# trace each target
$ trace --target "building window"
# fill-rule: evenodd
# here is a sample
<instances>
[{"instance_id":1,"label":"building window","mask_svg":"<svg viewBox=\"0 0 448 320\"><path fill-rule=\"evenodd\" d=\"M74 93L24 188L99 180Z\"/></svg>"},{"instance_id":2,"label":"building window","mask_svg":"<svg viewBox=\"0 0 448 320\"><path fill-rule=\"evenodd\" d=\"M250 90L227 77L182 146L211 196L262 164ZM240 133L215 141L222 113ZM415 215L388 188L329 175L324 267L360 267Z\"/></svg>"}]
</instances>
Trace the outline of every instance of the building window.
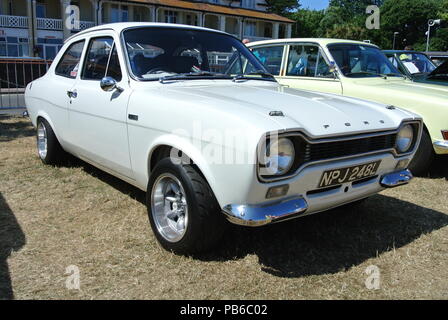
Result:
<instances>
[{"instance_id":1,"label":"building window","mask_svg":"<svg viewBox=\"0 0 448 320\"><path fill-rule=\"evenodd\" d=\"M165 11L165 22L168 23L177 23L177 19L178 13L176 11L166 10Z\"/></svg>"},{"instance_id":2,"label":"building window","mask_svg":"<svg viewBox=\"0 0 448 320\"><path fill-rule=\"evenodd\" d=\"M255 0L242 0L241 3L241 7L245 8L254 9L255 9Z\"/></svg>"},{"instance_id":3,"label":"building window","mask_svg":"<svg viewBox=\"0 0 448 320\"><path fill-rule=\"evenodd\" d=\"M129 18L128 7L129 6L123 5L112 4L110 8L110 21L113 22L127 22Z\"/></svg>"},{"instance_id":4,"label":"building window","mask_svg":"<svg viewBox=\"0 0 448 320\"><path fill-rule=\"evenodd\" d=\"M185 21L187 25L194 25L194 26L198 25L198 16L196 15L191 14L187 14L186 17L186 21Z\"/></svg>"},{"instance_id":5,"label":"building window","mask_svg":"<svg viewBox=\"0 0 448 320\"><path fill-rule=\"evenodd\" d=\"M46 8L45 4L41 3L37 3L36 6L36 17L39 18L46 18Z\"/></svg>"},{"instance_id":6,"label":"building window","mask_svg":"<svg viewBox=\"0 0 448 320\"><path fill-rule=\"evenodd\" d=\"M256 23L254 22L247 22L245 23L244 34L246 36L256 36Z\"/></svg>"},{"instance_id":7,"label":"building window","mask_svg":"<svg viewBox=\"0 0 448 320\"><path fill-rule=\"evenodd\" d=\"M0 37L0 56L17 57L24 57L29 56L29 42L28 38L8 37Z\"/></svg>"},{"instance_id":8,"label":"building window","mask_svg":"<svg viewBox=\"0 0 448 320\"><path fill-rule=\"evenodd\" d=\"M53 60L55 57L57 53L61 48L63 43L63 40L59 38L38 38L37 41L37 46L39 50L39 56L45 59L49 60Z\"/></svg>"}]
</instances>

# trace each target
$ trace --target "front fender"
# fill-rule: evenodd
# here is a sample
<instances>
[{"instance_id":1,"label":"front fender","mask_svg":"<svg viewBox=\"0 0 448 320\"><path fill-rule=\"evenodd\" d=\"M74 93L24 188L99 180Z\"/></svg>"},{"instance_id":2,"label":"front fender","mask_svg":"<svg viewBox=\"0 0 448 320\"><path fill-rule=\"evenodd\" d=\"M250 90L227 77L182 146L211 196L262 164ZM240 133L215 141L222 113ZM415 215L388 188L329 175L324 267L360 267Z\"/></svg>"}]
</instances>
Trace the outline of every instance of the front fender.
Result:
<instances>
[{"instance_id":1,"label":"front fender","mask_svg":"<svg viewBox=\"0 0 448 320\"><path fill-rule=\"evenodd\" d=\"M256 173L254 161L255 157L256 147L248 147L244 152L246 159L252 159L252 161L234 162L216 161L217 159L212 157L204 146L209 146L210 143L196 140L170 133L161 133L159 131L138 126L129 126L129 140L132 165L134 172L137 186L143 190L146 191L150 173L148 169L149 167L152 154L157 147L164 145L172 147L180 150L187 155L197 166L209 184L218 201L221 206L239 200L244 193L249 193L251 185L256 177ZM224 154L234 152L234 148L218 145L217 146ZM136 137L145 137L145 139L138 138Z\"/></svg>"}]
</instances>

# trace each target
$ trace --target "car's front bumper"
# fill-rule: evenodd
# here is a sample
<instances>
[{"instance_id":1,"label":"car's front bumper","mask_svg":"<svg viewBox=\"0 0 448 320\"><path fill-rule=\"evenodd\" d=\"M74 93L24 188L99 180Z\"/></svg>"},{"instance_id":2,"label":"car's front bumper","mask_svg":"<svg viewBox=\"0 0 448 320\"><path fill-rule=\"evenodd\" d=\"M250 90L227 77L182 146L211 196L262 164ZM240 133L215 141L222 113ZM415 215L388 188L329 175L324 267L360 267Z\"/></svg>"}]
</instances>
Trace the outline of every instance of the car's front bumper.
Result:
<instances>
[{"instance_id":1,"label":"car's front bumper","mask_svg":"<svg viewBox=\"0 0 448 320\"><path fill-rule=\"evenodd\" d=\"M306 214L309 207L308 203L303 196L299 195L294 197L275 202L270 202L256 205L234 204L225 205L223 211L229 221L235 224L247 226L259 226L290 219L302 216ZM410 171L406 169L381 176L375 183L384 188L391 188L408 183L413 177ZM355 198L347 199L344 201L327 206L327 208L319 210L315 209L313 213L326 210L335 207L364 198L370 194L364 194Z\"/></svg>"},{"instance_id":2,"label":"car's front bumper","mask_svg":"<svg viewBox=\"0 0 448 320\"><path fill-rule=\"evenodd\" d=\"M435 151L438 154L448 154L448 141L444 140L437 140L439 141L435 141L433 144Z\"/></svg>"}]
</instances>

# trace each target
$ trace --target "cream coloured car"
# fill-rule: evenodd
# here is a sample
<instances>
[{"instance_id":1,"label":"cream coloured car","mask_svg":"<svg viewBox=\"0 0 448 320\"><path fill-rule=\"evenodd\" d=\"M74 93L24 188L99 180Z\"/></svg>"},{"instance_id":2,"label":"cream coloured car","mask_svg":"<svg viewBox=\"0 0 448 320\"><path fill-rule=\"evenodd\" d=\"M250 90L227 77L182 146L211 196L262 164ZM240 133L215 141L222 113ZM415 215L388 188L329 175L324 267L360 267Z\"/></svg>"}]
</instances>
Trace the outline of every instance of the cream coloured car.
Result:
<instances>
[{"instance_id":1,"label":"cream coloured car","mask_svg":"<svg viewBox=\"0 0 448 320\"><path fill-rule=\"evenodd\" d=\"M268 40L249 43L248 46L266 67L271 74L275 75L278 82L293 88L338 94L396 106L420 115L425 123L420 147L410 167L411 171L417 174L425 174L430 167L435 154L448 154L448 87L437 85L415 83L408 79L390 62L377 46L363 42L349 40L316 38L304 39L284 39Z\"/></svg>"},{"instance_id":2,"label":"cream coloured car","mask_svg":"<svg viewBox=\"0 0 448 320\"><path fill-rule=\"evenodd\" d=\"M45 76L30 83L25 94L28 112L37 130L37 152L42 161L47 164L58 163L66 151L147 192L147 204L150 223L158 240L164 248L184 254L207 249L219 240L225 228L226 221L247 226L259 226L319 212L363 199L384 189L407 183L413 177L407 168L418 146L422 130L421 119L412 113L388 106L340 96L295 90L278 84L251 52L237 39L227 33L191 26L142 23L121 23L95 27L81 32L68 39Z\"/></svg>"}]
</instances>

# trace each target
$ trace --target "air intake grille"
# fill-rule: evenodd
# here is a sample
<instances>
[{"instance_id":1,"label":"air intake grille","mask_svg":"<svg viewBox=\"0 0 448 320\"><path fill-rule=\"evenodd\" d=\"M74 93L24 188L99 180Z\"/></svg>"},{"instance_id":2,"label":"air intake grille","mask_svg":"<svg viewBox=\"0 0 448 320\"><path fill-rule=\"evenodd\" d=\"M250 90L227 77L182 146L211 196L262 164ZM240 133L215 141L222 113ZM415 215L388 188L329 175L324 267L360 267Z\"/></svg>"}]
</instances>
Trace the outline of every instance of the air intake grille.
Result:
<instances>
[{"instance_id":1,"label":"air intake grille","mask_svg":"<svg viewBox=\"0 0 448 320\"><path fill-rule=\"evenodd\" d=\"M371 152L394 148L396 139L396 134L389 134L387 135L375 136L371 137L354 139L352 140L317 143L313 144L307 143L305 147L305 156L303 162L316 161L349 156Z\"/></svg>"}]
</instances>

